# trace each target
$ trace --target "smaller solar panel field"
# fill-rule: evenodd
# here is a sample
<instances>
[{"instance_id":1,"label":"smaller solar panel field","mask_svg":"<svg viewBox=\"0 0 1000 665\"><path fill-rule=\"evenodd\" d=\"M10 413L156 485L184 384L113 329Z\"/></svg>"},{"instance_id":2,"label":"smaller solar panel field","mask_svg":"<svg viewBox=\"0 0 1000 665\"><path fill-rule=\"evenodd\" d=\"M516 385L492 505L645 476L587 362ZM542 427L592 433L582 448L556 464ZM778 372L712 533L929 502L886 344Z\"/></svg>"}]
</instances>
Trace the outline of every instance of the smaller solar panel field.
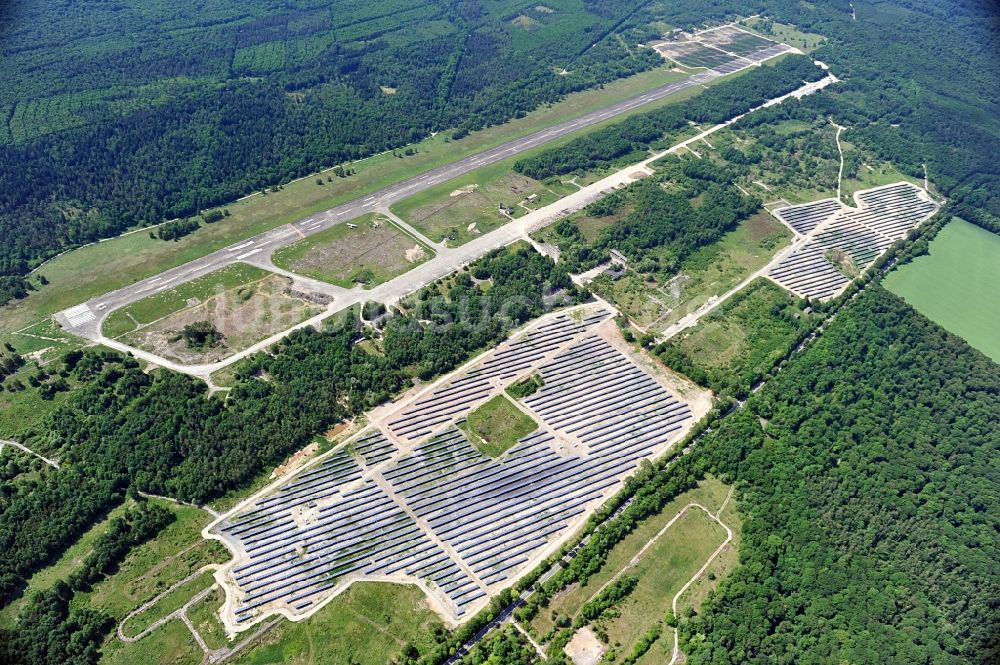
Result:
<instances>
[{"instance_id":1,"label":"smaller solar panel field","mask_svg":"<svg viewBox=\"0 0 1000 665\"><path fill-rule=\"evenodd\" d=\"M856 193L857 208L842 206L837 200L827 199L806 204L776 209L774 215L799 233L807 236L809 240L784 258L768 272L768 277L801 297L825 299L835 296L858 274L867 268L896 241L902 239L907 233L936 212L939 206L921 189L909 183L903 182Z\"/></svg>"}]
</instances>

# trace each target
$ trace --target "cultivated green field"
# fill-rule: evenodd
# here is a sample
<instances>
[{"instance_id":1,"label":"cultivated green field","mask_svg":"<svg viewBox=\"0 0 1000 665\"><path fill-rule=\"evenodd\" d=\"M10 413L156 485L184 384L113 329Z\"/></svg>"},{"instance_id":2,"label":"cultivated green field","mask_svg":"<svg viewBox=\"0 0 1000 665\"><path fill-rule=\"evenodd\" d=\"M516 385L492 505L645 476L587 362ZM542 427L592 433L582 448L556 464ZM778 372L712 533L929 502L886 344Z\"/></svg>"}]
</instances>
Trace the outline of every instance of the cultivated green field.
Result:
<instances>
[{"instance_id":1,"label":"cultivated green field","mask_svg":"<svg viewBox=\"0 0 1000 665\"><path fill-rule=\"evenodd\" d=\"M502 393L494 397L469 413L463 428L477 449L491 457L498 457L524 437L537 429L537 423L511 403Z\"/></svg>"},{"instance_id":2,"label":"cultivated green field","mask_svg":"<svg viewBox=\"0 0 1000 665\"><path fill-rule=\"evenodd\" d=\"M884 281L885 286L924 315L967 341L995 361L1000 362L1000 236L960 219L949 222L931 243L929 255L919 257L889 274Z\"/></svg>"}]
</instances>

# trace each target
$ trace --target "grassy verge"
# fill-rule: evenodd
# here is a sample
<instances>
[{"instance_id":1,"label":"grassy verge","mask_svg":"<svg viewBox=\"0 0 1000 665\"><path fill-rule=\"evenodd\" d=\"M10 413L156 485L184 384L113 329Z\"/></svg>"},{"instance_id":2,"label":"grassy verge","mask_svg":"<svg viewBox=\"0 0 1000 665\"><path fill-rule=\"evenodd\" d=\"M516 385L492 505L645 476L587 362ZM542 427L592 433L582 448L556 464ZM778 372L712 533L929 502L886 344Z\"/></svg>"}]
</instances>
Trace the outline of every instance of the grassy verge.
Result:
<instances>
[{"instance_id":1,"label":"grassy verge","mask_svg":"<svg viewBox=\"0 0 1000 665\"><path fill-rule=\"evenodd\" d=\"M517 443L519 439L529 434L537 429L537 423L529 416L516 407L511 401L501 394L494 397L472 411L468 415L463 428L477 449L484 454L496 458Z\"/></svg>"},{"instance_id":2,"label":"grassy verge","mask_svg":"<svg viewBox=\"0 0 1000 665\"><path fill-rule=\"evenodd\" d=\"M643 555L629 573L639 577L639 583L625 601L620 604L614 616L600 619L594 623L595 634L607 636L607 640L617 655L616 659L605 655L606 662L620 662L649 628L664 618L671 609L672 599L683 586L704 564L726 537L725 530L702 510L691 507Z\"/></svg>"},{"instance_id":3,"label":"grassy verge","mask_svg":"<svg viewBox=\"0 0 1000 665\"><path fill-rule=\"evenodd\" d=\"M884 281L886 288L902 298L922 314L961 337L995 361L1000 362L1000 250L1000 236L960 219L954 219L946 225L930 244L928 255L919 257L889 274Z\"/></svg>"},{"instance_id":4,"label":"grassy verge","mask_svg":"<svg viewBox=\"0 0 1000 665\"><path fill-rule=\"evenodd\" d=\"M435 255L432 249L415 239L394 223L379 214L369 214L354 220L351 225L341 224L277 250L272 257L274 264L281 268L350 289L359 283L370 287L394 278Z\"/></svg>"}]
</instances>

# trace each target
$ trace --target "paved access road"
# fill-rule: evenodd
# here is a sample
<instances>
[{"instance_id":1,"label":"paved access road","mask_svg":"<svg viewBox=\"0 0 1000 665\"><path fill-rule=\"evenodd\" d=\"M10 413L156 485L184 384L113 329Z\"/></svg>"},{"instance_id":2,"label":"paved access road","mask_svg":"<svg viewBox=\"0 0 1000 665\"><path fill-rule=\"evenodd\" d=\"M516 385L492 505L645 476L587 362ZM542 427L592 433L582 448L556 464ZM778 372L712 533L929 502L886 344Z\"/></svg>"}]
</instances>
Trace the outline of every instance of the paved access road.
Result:
<instances>
[{"instance_id":1,"label":"paved access road","mask_svg":"<svg viewBox=\"0 0 1000 665\"><path fill-rule=\"evenodd\" d=\"M552 204L511 222L458 247L446 248L436 244L437 256L398 277L369 290L348 289L327 285L312 288L335 298L326 311L216 363L200 365L183 365L104 337L101 331L103 322L110 313L127 305L238 262L245 262L275 271L269 259L275 250L314 234L367 213L387 210L391 204L477 169L506 159L575 131L601 122L686 89L703 84L727 74L751 67L794 49L783 44L776 44L749 56L666 85L421 174L309 217L273 229L152 277L98 297L58 313L54 317L67 331L176 371L203 377L267 347L295 329L316 324L338 311L367 300L391 304L433 280L446 275L492 250L523 238L531 230L555 221L631 180L634 167L624 169ZM308 286L308 278L296 276L296 280ZM639 168L643 168L658 156L643 161ZM790 95L785 95L768 103L776 103Z\"/></svg>"},{"instance_id":2,"label":"paved access road","mask_svg":"<svg viewBox=\"0 0 1000 665\"><path fill-rule=\"evenodd\" d=\"M383 209L401 200L462 175L521 153L583 128L599 123L688 88L704 84L720 76L718 72L708 70L633 97L420 174L317 214L273 229L152 277L92 299L83 304L65 310L56 315L57 321L70 332L100 342L102 322L109 313L149 296L212 272L238 261L254 263L265 262L275 250L309 236L367 213Z\"/></svg>"}]
</instances>

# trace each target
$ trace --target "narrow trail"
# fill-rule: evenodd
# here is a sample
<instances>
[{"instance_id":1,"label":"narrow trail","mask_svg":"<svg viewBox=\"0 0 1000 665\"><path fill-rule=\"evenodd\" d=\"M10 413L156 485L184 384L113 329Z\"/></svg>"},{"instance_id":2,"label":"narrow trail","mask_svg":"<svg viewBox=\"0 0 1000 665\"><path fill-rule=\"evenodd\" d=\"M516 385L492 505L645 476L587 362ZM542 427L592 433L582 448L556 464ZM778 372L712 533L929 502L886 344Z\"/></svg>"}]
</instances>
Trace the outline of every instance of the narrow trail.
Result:
<instances>
[{"instance_id":1,"label":"narrow trail","mask_svg":"<svg viewBox=\"0 0 1000 665\"><path fill-rule=\"evenodd\" d=\"M138 491L138 493L142 498L163 500L180 505L183 505L203 510L211 515L213 519L217 519L220 517L220 513L219 513L207 505L199 505L179 500L175 498ZM219 390L223 390L223 388L219 388ZM227 387L225 390L229 390Z\"/></svg>"},{"instance_id":2,"label":"narrow trail","mask_svg":"<svg viewBox=\"0 0 1000 665\"><path fill-rule=\"evenodd\" d=\"M53 459L48 458L15 441L0 439L0 451L2 451L3 447L8 445L23 451L41 460L50 466L56 469L60 468L58 461Z\"/></svg>"},{"instance_id":3,"label":"narrow trail","mask_svg":"<svg viewBox=\"0 0 1000 665\"><path fill-rule=\"evenodd\" d=\"M533 637L515 620L512 619L511 623L515 628L518 631L525 637L534 648L538 654L543 660L547 659L547 656L539 643L535 641Z\"/></svg>"},{"instance_id":4,"label":"narrow trail","mask_svg":"<svg viewBox=\"0 0 1000 665\"><path fill-rule=\"evenodd\" d=\"M840 160L837 185L837 200L842 202L842 186L844 167L844 156L840 139L841 134L846 128L834 122L831 117L830 122L837 130L835 138Z\"/></svg>"},{"instance_id":5,"label":"narrow trail","mask_svg":"<svg viewBox=\"0 0 1000 665\"><path fill-rule=\"evenodd\" d=\"M678 601L691 585L701 577L716 558L733 541L733 530L719 518L731 499L735 486L731 486L726 498L717 513L713 514L702 506L698 506L703 510L726 531L727 535L725 540L712 554L704 564L673 598L671 607L672 613L676 618ZM674 641L671 659L667 665L674 665L680 657L679 640L679 631L674 627Z\"/></svg>"}]
</instances>

